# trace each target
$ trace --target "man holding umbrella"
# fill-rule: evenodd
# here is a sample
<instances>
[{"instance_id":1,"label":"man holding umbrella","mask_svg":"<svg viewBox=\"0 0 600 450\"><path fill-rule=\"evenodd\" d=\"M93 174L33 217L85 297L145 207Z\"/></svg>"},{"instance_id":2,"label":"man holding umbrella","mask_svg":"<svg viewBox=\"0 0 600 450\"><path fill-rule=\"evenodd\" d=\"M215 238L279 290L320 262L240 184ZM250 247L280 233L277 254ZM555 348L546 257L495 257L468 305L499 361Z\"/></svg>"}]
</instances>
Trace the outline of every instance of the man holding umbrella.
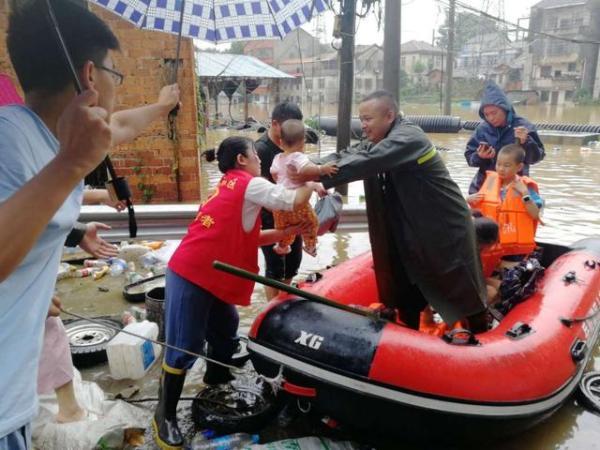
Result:
<instances>
[{"instance_id":1,"label":"man holding umbrella","mask_svg":"<svg viewBox=\"0 0 600 450\"><path fill-rule=\"evenodd\" d=\"M12 9L9 21L7 45L13 66L25 93L25 106L9 106L0 108L0 249L0 365L4 371L0 384L0 450L31 448L29 423L37 412L36 391L37 368L44 322L52 294L63 243L80 211L84 176L104 159L109 148L117 141L124 141L144 121L126 120L127 125L111 123L116 89L122 77L115 68L111 53L119 48L118 40L106 25L91 12L69 0L52 1L56 17L83 89L82 95L76 95L72 77L47 16L47 4L42 0L32 0Z\"/></svg>"}]
</instances>

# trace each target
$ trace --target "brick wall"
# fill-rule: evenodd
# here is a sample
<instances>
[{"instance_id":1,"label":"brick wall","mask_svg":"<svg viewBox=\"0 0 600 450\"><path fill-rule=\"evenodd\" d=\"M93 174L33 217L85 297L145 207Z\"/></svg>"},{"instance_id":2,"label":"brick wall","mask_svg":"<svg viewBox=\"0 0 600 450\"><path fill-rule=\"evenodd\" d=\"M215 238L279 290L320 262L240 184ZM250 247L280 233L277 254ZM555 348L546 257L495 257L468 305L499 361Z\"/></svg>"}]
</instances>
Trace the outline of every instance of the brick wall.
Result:
<instances>
[{"instance_id":1,"label":"brick wall","mask_svg":"<svg viewBox=\"0 0 600 450\"><path fill-rule=\"evenodd\" d=\"M178 139L174 141L168 138L167 119L157 121L132 143L113 149L111 156L117 172L128 179L136 201L153 203L176 202L178 198L178 188L175 178L176 154L179 159L179 189L182 201L187 202L198 201L200 197L200 187L198 153L198 136L193 47L192 41L185 38L182 42L180 58L183 62L179 69L179 81L183 105L176 121ZM117 109L124 109L154 102L161 87L169 82L170 67L166 60L175 58L176 46L176 36L158 32L140 30L113 14L99 7L92 6L91 10L107 22L121 43L121 52L115 55L115 65L125 76L125 83L118 89ZM0 0L0 71L13 75L5 45L5 36L8 11L7 0Z\"/></svg>"}]
</instances>

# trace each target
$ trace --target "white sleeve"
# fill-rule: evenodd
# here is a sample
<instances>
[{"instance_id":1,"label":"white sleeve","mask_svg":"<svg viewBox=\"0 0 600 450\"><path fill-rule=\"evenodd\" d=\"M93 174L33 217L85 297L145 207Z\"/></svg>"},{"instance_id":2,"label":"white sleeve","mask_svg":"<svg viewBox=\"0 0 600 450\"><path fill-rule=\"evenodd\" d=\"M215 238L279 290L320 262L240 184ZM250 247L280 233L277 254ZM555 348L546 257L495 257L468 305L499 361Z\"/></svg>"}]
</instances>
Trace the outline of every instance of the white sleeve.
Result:
<instances>
[{"instance_id":1,"label":"white sleeve","mask_svg":"<svg viewBox=\"0 0 600 450\"><path fill-rule=\"evenodd\" d=\"M289 211L293 210L297 191L284 188L282 185L276 185L261 177L254 177L249 183L246 189L242 211L242 219L244 230L247 232L251 230L262 207L272 210L282 210Z\"/></svg>"}]
</instances>

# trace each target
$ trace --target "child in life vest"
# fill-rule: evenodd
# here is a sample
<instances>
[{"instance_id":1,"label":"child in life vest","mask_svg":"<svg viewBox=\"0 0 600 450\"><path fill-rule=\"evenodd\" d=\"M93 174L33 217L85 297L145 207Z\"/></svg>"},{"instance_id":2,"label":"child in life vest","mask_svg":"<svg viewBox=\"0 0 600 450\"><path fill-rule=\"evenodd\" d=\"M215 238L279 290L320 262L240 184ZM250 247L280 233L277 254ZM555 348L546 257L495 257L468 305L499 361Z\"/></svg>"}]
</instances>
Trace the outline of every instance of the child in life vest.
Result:
<instances>
[{"instance_id":1,"label":"child in life vest","mask_svg":"<svg viewBox=\"0 0 600 450\"><path fill-rule=\"evenodd\" d=\"M523 167L525 152L521 146L516 144L511 144L501 148L498 154L496 166L496 171L487 171L485 180L480 190L476 193L469 196L468 201L471 207L479 209L483 215L495 221L499 227L499 237L503 260L511 262L518 261L535 249L535 234L540 217L540 212L544 202L539 195L537 183L530 178L517 175Z\"/></svg>"},{"instance_id":2,"label":"child in life vest","mask_svg":"<svg viewBox=\"0 0 600 450\"><path fill-rule=\"evenodd\" d=\"M338 168L331 164L317 165L311 162L304 152L305 132L304 125L301 120L289 119L284 122L281 127L281 147L284 151L275 156L270 171L273 178L277 184L289 189L298 188L305 183L294 183L287 175L288 167L292 167L301 175L319 176L335 174ZM295 225L302 222L307 222L312 225L302 234L305 251L312 256L316 256L317 233L319 223L315 212L308 201L300 208L293 211L273 211L275 229L281 230L291 225ZM290 253L290 247L296 236L289 236L274 245L273 250L280 255ZM319 194L323 194L326 192L319 182Z\"/></svg>"},{"instance_id":3,"label":"child in life vest","mask_svg":"<svg viewBox=\"0 0 600 450\"><path fill-rule=\"evenodd\" d=\"M233 377L228 368L218 363L229 364L238 343L237 330L239 321L236 305L248 306L255 283L217 270L212 265L215 259L258 274L258 246L274 243L302 231L302 224L278 230L261 230L260 215L261 208L290 211L306 203L315 189L315 185L306 185L292 191L260 177L260 162L252 140L242 137L229 137L223 141L216 152L219 168L223 175L214 192L201 206L196 217L189 227L187 233L169 261L166 277L165 324L166 343L202 355L206 340L209 344L208 357L215 362L207 361L204 383L213 385L230 381ZM159 391L159 401L152 421L155 438L161 448L178 449L183 447L183 438L177 422L176 411L187 371L197 358L183 351L166 348ZM215 159L215 152L208 151L205 158L210 161Z\"/></svg>"}]
</instances>

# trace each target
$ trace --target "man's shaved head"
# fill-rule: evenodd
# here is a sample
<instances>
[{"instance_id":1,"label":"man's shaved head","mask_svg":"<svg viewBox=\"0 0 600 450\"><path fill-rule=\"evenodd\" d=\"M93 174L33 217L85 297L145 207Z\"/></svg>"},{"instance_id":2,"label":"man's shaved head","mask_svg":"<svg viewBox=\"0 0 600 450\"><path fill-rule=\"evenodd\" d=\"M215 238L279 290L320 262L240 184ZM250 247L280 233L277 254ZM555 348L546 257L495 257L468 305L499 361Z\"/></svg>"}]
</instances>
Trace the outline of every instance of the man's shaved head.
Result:
<instances>
[{"instance_id":1,"label":"man's shaved head","mask_svg":"<svg viewBox=\"0 0 600 450\"><path fill-rule=\"evenodd\" d=\"M368 95L362 99L360 103L364 103L372 100L376 100L380 105L393 112L395 117L397 115L399 110L398 105L392 94L388 91L384 90L377 90Z\"/></svg>"}]
</instances>

